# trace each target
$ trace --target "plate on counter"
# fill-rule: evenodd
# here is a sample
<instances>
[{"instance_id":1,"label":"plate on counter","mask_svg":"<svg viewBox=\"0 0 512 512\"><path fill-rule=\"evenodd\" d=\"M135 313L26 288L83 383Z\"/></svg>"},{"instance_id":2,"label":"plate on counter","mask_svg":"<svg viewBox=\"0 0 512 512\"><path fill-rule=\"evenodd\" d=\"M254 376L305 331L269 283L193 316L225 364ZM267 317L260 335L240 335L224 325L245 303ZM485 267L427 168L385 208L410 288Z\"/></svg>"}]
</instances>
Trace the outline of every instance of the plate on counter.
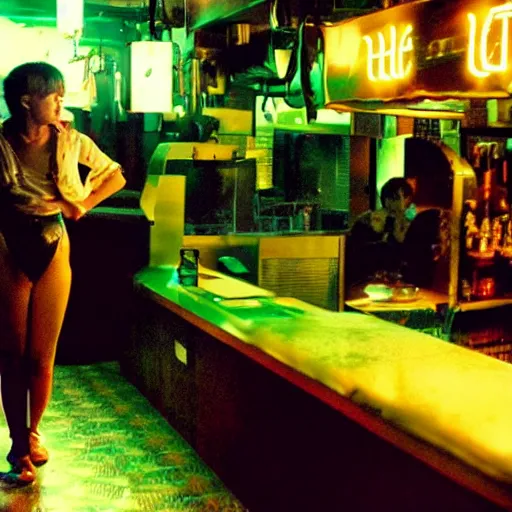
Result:
<instances>
[{"instance_id":1,"label":"plate on counter","mask_svg":"<svg viewBox=\"0 0 512 512\"><path fill-rule=\"evenodd\" d=\"M364 291L373 302L396 303L410 303L419 300L420 296L419 293L420 289L416 286L407 284L397 285L377 284L366 285Z\"/></svg>"}]
</instances>

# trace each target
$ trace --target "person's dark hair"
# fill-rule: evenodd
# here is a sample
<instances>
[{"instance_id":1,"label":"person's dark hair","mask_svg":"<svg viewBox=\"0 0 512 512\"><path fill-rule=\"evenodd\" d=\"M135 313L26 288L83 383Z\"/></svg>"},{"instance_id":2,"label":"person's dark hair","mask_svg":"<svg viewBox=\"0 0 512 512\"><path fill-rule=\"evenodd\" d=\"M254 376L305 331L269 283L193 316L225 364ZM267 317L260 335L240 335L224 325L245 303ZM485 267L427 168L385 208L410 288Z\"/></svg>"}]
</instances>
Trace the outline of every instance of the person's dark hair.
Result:
<instances>
[{"instance_id":1,"label":"person's dark hair","mask_svg":"<svg viewBox=\"0 0 512 512\"><path fill-rule=\"evenodd\" d=\"M386 201L387 199L394 200L399 199L401 191L403 194L404 198L408 198L412 197L413 193L413 189L409 182L404 178L396 177L392 178L385 183L381 189L380 196L382 206L385 207Z\"/></svg>"},{"instance_id":2,"label":"person's dark hair","mask_svg":"<svg viewBox=\"0 0 512 512\"><path fill-rule=\"evenodd\" d=\"M12 116L19 114L22 111L21 100L22 95L34 95L44 97L51 93L58 92L64 93L64 78L62 74L56 67L44 62L29 62L16 67L8 75L4 80L4 95L7 106Z\"/></svg>"}]
</instances>

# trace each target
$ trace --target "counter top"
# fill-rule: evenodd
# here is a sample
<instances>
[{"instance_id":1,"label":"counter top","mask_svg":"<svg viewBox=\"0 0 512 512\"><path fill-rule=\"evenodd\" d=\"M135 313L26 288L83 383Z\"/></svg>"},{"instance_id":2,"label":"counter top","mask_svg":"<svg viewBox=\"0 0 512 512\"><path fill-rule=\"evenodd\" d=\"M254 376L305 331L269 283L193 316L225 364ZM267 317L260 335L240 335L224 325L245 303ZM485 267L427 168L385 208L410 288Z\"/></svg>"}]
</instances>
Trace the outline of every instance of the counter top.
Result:
<instances>
[{"instance_id":1,"label":"counter top","mask_svg":"<svg viewBox=\"0 0 512 512\"><path fill-rule=\"evenodd\" d=\"M98 216L109 217L115 216L120 217L134 217L141 218L145 220L147 219L142 209L138 208L129 207L107 206L97 206L89 212L88 211L87 216L91 216L98 217Z\"/></svg>"},{"instance_id":2,"label":"counter top","mask_svg":"<svg viewBox=\"0 0 512 512\"><path fill-rule=\"evenodd\" d=\"M438 304L439 305L448 303L448 295L439 293L428 289L422 289L418 291L417 299L409 301L375 301L368 298L360 298L346 301L345 304L351 308L363 312L371 313L385 311L409 311L430 309L436 312Z\"/></svg>"},{"instance_id":3,"label":"counter top","mask_svg":"<svg viewBox=\"0 0 512 512\"><path fill-rule=\"evenodd\" d=\"M157 301L214 336L268 366L289 380L333 406L378 435L418 458L448 477L501 505L512 506L512 412L508 404L512 403L512 366L470 350L368 315L347 312L333 313L291 298L276 297L267 291L207 269L201 269L198 288L185 288L175 283L173 268L146 268L135 277L135 285ZM230 289L228 298L216 292ZM219 280L215 288L210 283Z\"/></svg>"},{"instance_id":4,"label":"counter top","mask_svg":"<svg viewBox=\"0 0 512 512\"><path fill-rule=\"evenodd\" d=\"M283 237L296 236L345 236L349 234L351 230L311 230L307 231L301 230L264 232L243 232L229 233L230 235L243 236L252 236L260 238Z\"/></svg>"}]
</instances>

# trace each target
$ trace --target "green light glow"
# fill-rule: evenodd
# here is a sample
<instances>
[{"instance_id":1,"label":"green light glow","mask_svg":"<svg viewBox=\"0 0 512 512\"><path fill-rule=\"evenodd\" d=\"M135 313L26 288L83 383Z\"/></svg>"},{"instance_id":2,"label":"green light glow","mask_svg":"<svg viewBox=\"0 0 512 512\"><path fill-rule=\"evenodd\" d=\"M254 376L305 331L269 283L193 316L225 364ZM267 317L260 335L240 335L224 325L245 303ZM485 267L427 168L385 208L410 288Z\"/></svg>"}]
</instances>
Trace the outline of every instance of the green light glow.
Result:
<instances>
[{"instance_id":1,"label":"green light glow","mask_svg":"<svg viewBox=\"0 0 512 512\"><path fill-rule=\"evenodd\" d=\"M173 47L171 42L147 41L132 42L131 49L131 110L135 112L156 113L165 113L172 112L172 104L173 84L172 79Z\"/></svg>"},{"instance_id":2,"label":"green light glow","mask_svg":"<svg viewBox=\"0 0 512 512\"><path fill-rule=\"evenodd\" d=\"M83 30L84 14L84 0L57 0L57 27L59 32L72 35Z\"/></svg>"},{"instance_id":3,"label":"green light glow","mask_svg":"<svg viewBox=\"0 0 512 512\"><path fill-rule=\"evenodd\" d=\"M319 109L317 113L317 117L316 124L324 124L350 127L352 119L352 114L348 112L337 112L331 109Z\"/></svg>"}]
</instances>

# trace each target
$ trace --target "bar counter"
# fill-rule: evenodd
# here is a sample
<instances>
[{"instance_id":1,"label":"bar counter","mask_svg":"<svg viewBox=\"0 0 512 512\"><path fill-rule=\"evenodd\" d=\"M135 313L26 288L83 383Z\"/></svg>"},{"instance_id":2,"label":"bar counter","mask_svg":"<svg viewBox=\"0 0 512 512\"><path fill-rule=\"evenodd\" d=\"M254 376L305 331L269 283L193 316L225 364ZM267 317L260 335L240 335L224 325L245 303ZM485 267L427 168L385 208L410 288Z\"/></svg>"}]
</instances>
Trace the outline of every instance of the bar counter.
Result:
<instances>
[{"instance_id":1,"label":"bar counter","mask_svg":"<svg viewBox=\"0 0 512 512\"><path fill-rule=\"evenodd\" d=\"M208 337L207 347L219 342L297 388L317 401L322 403L393 449L392 456L402 460L395 449L420 465L435 471L415 479L415 485L424 493L436 494L435 487L429 479L442 475L442 488L448 481L457 498L452 498L453 509L476 510L512 509L512 414L508 406L512 401L512 366L433 337L368 315L348 312L333 313L291 298L277 297L265 290L205 268L201 269L198 287L185 288L175 283L175 270L171 268L146 268L136 275L135 286L138 295L157 305ZM139 361L135 361L136 344L142 344L143 336L131 341L131 354L124 363L125 372L144 392ZM222 467L201 451L212 449L202 441L196 424L189 432L192 444L220 476L226 478ZM420 501L413 506L403 498L402 506L393 505L394 510L423 509ZM340 468L323 468L325 482L332 473L347 474L340 460ZM195 405L193 423L200 417L201 395L191 399ZM229 486L241 485L240 478L225 482ZM367 510L366 506L353 504L351 510ZM361 444L359 457L364 457L367 448ZM394 462L389 460L394 472L401 474ZM245 492L232 488L243 500ZM311 426L317 417L305 419ZM267 499L266 510L274 510ZM160 381L159 394L173 391L162 390ZM383 465L379 479L387 471ZM219 462L227 455L218 453ZM169 332L170 341L176 332ZM344 443L351 443L351 439L344 438ZM292 412L300 417L301 410ZM445 488L440 495L448 496ZM340 430L339 439L346 435Z\"/></svg>"},{"instance_id":2,"label":"bar counter","mask_svg":"<svg viewBox=\"0 0 512 512\"><path fill-rule=\"evenodd\" d=\"M445 314L440 313L447 310L449 300L448 295L426 289L419 289L417 297L410 301L385 301L373 300L368 297L345 300L345 307L347 311L355 311L380 318L448 341L450 339L449 332L447 332Z\"/></svg>"}]
</instances>

